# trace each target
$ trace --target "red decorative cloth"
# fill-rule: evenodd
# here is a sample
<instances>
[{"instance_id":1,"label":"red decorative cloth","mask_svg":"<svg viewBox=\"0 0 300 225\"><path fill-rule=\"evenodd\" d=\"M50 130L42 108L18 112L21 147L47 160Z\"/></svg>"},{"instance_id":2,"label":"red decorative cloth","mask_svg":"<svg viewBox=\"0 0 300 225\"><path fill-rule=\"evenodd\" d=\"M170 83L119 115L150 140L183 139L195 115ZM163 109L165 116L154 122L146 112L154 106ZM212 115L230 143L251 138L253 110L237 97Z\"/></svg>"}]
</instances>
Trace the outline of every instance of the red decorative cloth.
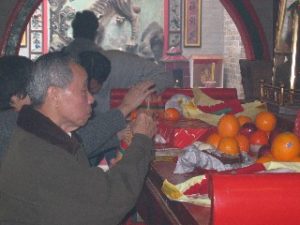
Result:
<instances>
[{"instance_id":1,"label":"red decorative cloth","mask_svg":"<svg viewBox=\"0 0 300 225\"><path fill-rule=\"evenodd\" d=\"M216 128L206 123L199 120L184 119L177 121L173 121L159 120L158 127L158 134L162 136L170 147L183 148L191 144L196 141L204 141Z\"/></svg>"}]
</instances>

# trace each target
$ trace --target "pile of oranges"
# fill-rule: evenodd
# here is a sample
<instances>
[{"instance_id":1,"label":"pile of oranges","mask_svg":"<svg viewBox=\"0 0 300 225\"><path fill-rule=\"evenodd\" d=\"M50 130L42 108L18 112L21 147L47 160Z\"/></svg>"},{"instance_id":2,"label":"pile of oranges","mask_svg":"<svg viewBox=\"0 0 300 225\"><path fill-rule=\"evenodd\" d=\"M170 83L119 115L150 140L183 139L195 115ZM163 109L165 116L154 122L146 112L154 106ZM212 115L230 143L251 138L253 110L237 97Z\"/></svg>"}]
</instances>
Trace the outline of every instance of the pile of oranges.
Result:
<instances>
[{"instance_id":1,"label":"pile of oranges","mask_svg":"<svg viewBox=\"0 0 300 225\"><path fill-rule=\"evenodd\" d=\"M207 138L206 142L214 146L218 150L226 154L232 155L236 155L243 151L247 153L251 153L251 146L257 146L270 145L270 152L260 157L256 162L281 161L300 161L300 142L298 136L291 132L278 133L271 141L270 136L275 130L277 121L276 116L271 112L265 111L257 114L255 119L253 122L250 117L243 115L236 116L231 114L227 114L221 117L217 126L217 131L213 133ZM248 135L242 133L242 130L245 125L251 123L256 129Z\"/></svg>"},{"instance_id":2,"label":"pile of oranges","mask_svg":"<svg viewBox=\"0 0 300 225\"><path fill-rule=\"evenodd\" d=\"M235 115L229 114L225 114L227 115L222 116L218 122L217 129L217 131L213 133L207 138L206 142L212 145L217 149L222 152L226 154L232 155L236 155L240 153L240 151L244 151L248 153L250 144L248 138L245 136L239 133L239 130L242 124L249 120L250 118L245 116L241 117L236 117Z\"/></svg>"}]
</instances>

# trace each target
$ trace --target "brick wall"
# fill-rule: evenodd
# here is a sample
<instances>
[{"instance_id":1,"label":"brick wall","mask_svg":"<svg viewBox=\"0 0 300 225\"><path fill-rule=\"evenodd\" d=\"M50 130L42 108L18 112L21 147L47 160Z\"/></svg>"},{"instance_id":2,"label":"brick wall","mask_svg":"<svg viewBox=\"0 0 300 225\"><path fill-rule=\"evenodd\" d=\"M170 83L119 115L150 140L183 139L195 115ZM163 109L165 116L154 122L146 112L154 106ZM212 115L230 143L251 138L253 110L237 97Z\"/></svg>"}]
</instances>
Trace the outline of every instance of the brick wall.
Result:
<instances>
[{"instance_id":1,"label":"brick wall","mask_svg":"<svg viewBox=\"0 0 300 225\"><path fill-rule=\"evenodd\" d=\"M201 32L201 46L192 48L188 47L186 49L183 45L183 55L188 57L192 55L208 55L210 54L223 56L224 45L223 30L224 29L223 22L223 17L221 16L225 10L222 4L217 0L202 0L201 21L200 20Z\"/></svg>"},{"instance_id":2,"label":"brick wall","mask_svg":"<svg viewBox=\"0 0 300 225\"><path fill-rule=\"evenodd\" d=\"M243 89L241 83L241 78L239 64L239 58L245 58L245 54L243 45L238 31L236 26L227 12L219 1L211 0L203 0L202 2L201 31L201 46L192 48L183 48L183 54L188 58L192 55L221 55L224 59L224 87L233 87L237 88L239 98L244 98Z\"/></svg>"},{"instance_id":3,"label":"brick wall","mask_svg":"<svg viewBox=\"0 0 300 225\"><path fill-rule=\"evenodd\" d=\"M245 52L243 44L239 33L233 21L225 9L224 12L224 87L235 87L237 90L238 96L240 99L244 98L243 88L241 84L241 76L239 63L239 59L245 58Z\"/></svg>"}]
</instances>

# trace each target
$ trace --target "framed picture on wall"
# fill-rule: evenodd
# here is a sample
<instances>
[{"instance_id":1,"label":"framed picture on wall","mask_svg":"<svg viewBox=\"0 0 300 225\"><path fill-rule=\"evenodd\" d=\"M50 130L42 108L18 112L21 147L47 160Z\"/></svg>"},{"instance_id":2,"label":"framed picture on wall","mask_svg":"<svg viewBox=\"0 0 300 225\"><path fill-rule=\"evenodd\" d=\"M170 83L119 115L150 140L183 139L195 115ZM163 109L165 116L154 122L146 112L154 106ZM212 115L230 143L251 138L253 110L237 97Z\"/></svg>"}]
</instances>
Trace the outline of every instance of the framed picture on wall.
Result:
<instances>
[{"instance_id":1,"label":"framed picture on wall","mask_svg":"<svg viewBox=\"0 0 300 225\"><path fill-rule=\"evenodd\" d=\"M31 18L30 23L31 30L37 31L42 30L43 22L43 18L42 3L35 11Z\"/></svg>"},{"instance_id":2,"label":"framed picture on wall","mask_svg":"<svg viewBox=\"0 0 300 225\"><path fill-rule=\"evenodd\" d=\"M223 87L223 58L220 56L210 55L206 56L200 55L202 56L192 56L189 61L190 65L190 71L191 75L190 84L191 88L194 87Z\"/></svg>"},{"instance_id":3,"label":"framed picture on wall","mask_svg":"<svg viewBox=\"0 0 300 225\"><path fill-rule=\"evenodd\" d=\"M32 31L30 35L30 51L33 53L42 53L43 39L43 35L41 31Z\"/></svg>"},{"instance_id":4,"label":"framed picture on wall","mask_svg":"<svg viewBox=\"0 0 300 225\"><path fill-rule=\"evenodd\" d=\"M185 0L184 3L184 46L187 47L200 47L201 45L201 0Z\"/></svg>"},{"instance_id":5,"label":"framed picture on wall","mask_svg":"<svg viewBox=\"0 0 300 225\"><path fill-rule=\"evenodd\" d=\"M167 27L168 33L168 43L167 50L168 50L172 47L177 47L175 48L181 49L182 29L181 21L182 15L182 7L181 0L168 0L168 6L167 4L168 10L167 8L168 12L166 13L168 16L168 29Z\"/></svg>"}]
</instances>

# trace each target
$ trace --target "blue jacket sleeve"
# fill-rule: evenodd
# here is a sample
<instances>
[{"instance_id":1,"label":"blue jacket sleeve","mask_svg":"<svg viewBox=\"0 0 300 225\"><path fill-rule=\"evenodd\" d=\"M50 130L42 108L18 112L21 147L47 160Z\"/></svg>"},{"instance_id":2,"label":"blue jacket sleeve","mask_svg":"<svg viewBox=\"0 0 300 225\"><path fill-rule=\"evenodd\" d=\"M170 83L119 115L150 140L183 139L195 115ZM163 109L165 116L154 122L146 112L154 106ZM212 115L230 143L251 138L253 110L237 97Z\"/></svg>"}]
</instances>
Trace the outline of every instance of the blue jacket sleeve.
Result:
<instances>
[{"instance_id":1,"label":"blue jacket sleeve","mask_svg":"<svg viewBox=\"0 0 300 225\"><path fill-rule=\"evenodd\" d=\"M91 119L90 119L86 125L78 130L77 133L80 137L88 157L98 154L105 149L113 147L118 146L119 143L117 138L116 133L126 127L126 121L122 113L118 109L114 109L104 113L98 113Z\"/></svg>"}]
</instances>

